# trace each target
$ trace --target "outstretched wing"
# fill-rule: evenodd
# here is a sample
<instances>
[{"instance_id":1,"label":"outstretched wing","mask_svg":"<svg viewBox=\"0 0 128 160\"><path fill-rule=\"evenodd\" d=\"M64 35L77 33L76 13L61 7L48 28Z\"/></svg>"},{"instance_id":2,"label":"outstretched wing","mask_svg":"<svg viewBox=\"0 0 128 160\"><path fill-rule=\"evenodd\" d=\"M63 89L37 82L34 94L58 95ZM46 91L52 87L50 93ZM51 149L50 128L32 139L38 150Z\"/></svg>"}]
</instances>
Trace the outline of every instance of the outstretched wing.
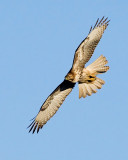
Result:
<instances>
[{"instance_id":1,"label":"outstretched wing","mask_svg":"<svg viewBox=\"0 0 128 160\"><path fill-rule=\"evenodd\" d=\"M39 112L35 119L33 121L28 127L28 128L30 127L29 133L30 132L32 131L34 133L37 128L37 134L39 131L39 129L43 127L43 125L47 123L47 122L57 111L67 96L72 90L75 85L76 84L69 81L65 80L49 95L49 96L41 107Z\"/></svg>"},{"instance_id":2,"label":"outstretched wing","mask_svg":"<svg viewBox=\"0 0 128 160\"><path fill-rule=\"evenodd\" d=\"M110 20L107 19L109 18L104 19L104 16L99 22L99 17L94 26L95 27L91 27L88 35L81 43L76 50L73 62L72 70L73 68L73 70L78 69L83 69L85 64L86 63L88 62L92 55L102 36L104 32L104 31L107 27Z\"/></svg>"}]
</instances>

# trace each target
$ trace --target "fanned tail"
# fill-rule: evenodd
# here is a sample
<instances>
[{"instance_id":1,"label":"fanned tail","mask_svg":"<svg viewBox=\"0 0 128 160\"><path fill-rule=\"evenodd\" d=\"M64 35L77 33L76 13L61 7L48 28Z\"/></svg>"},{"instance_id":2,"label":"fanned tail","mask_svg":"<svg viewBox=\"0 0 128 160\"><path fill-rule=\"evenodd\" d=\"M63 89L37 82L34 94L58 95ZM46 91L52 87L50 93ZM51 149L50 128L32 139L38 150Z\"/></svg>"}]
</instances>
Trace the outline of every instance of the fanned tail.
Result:
<instances>
[{"instance_id":1,"label":"fanned tail","mask_svg":"<svg viewBox=\"0 0 128 160\"><path fill-rule=\"evenodd\" d=\"M92 93L96 93L97 91L97 89L101 89L103 84L106 82L102 80L103 79L97 78L96 79L94 82L90 83L79 83L79 98L83 97L84 99L87 95L90 96L92 95Z\"/></svg>"},{"instance_id":2,"label":"fanned tail","mask_svg":"<svg viewBox=\"0 0 128 160\"><path fill-rule=\"evenodd\" d=\"M109 66L104 66L109 62L106 60L106 56L105 58L102 54L98 59L96 59L93 63L89 65L86 69L87 70L92 74L96 74L96 75L101 73L105 73L109 68Z\"/></svg>"},{"instance_id":3,"label":"fanned tail","mask_svg":"<svg viewBox=\"0 0 128 160\"><path fill-rule=\"evenodd\" d=\"M101 56L86 68L84 70L86 76L87 74L89 78L88 81L87 79L85 83L79 82L79 98L83 97L84 99L87 95L90 96L93 94L91 93L96 93L97 91L97 89L101 89L103 84L105 83L105 81L97 77L96 76L96 75L104 73L109 69L109 66L105 66L108 62L104 56L102 54ZM90 78L90 77L94 79L93 80L91 79Z\"/></svg>"}]
</instances>

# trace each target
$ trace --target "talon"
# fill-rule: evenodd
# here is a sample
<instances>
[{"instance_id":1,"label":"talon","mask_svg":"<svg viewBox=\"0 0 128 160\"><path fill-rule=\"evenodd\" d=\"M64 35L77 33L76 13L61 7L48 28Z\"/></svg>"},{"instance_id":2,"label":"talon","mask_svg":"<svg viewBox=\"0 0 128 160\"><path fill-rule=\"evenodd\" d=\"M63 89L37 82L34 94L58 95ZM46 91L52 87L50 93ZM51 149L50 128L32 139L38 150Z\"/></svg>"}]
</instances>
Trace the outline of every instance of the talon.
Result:
<instances>
[{"instance_id":1,"label":"talon","mask_svg":"<svg viewBox=\"0 0 128 160\"><path fill-rule=\"evenodd\" d=\"M95 81L96 79L96 77L94 76L89 76L89 81Z\"/></svg>"},{"instance_id":2,"label":"talon","mask_svg":"<svg viewBox=\"0 0 128 160\"><path fill-rule=\"evenodd\" d=\"M97 79L94 77L89 79L91 81L95 81Z\"/></svg>"}]
</instances>

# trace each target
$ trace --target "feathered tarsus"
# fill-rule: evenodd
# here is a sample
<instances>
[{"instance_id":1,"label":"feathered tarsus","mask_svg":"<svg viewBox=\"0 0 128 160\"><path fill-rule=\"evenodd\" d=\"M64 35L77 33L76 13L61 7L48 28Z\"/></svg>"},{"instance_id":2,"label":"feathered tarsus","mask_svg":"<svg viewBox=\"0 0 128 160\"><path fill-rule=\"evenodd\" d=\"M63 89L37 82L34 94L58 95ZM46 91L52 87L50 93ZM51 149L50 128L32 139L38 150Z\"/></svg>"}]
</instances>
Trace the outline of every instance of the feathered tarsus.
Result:
<instances>
[{"instance_id":1,"label":"feathered tarsus","mask_svg":"<svg viewBox=\"0 0 128 160\"><path fill-rule=\"evenodd\" d=\"M41 107L39 112L32 122L28 127L29 128L30 127L29 133L30 132L34 133L37 129L37 133L57 111L65 99L69 94L72 90L76 83L78 82L79 90L79 98L83 97L85 98L88 94L89 96L93 93L97 93L97 89L101 89L102 86L105 82L101 79L96 76L99 74L101 74L106 72L109 68L108 66L104 66L108 63L107 62L106 58L102 55L95 61L87 67L85 69L85 64L89 61L92 55L102 36L109 23L110 19L109 21L108 18L101 17L103 18L100 21L99 18L98 18L93 28L91 25L91 27L88 36L82 41L76 50L75 53L73 62L72 67L68 73L65 77L65 79L48 97Z\"/></svg>"}]
</instances>

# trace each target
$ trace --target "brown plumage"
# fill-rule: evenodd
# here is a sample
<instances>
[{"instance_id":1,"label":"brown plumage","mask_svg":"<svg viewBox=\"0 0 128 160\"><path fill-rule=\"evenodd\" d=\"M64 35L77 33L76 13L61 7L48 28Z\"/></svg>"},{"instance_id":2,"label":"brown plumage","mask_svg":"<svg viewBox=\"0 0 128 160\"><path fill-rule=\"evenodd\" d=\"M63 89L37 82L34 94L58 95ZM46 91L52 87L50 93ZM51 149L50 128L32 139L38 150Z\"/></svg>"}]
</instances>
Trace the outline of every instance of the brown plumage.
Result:
<instances>
[{"instance_id":1,"label":"brown plumage","mask_svg":"<svg viewBox=\"0 0 128 160\"><path fill-rule=\"evenodd\" d=\"M39 112L35 119L33 121L28 127L32 126L31 127L29 131L30 132L33 128L33 134L35 131L37 127L37 133L38 133L40 128L42 128L44 124L46 124L47 121L54 115L61 105L67 96L72 90L75 85L76 84L69 81L65 80L49 95L49 96L41 107Z\"/></svg>"},{"instance_id":2,"label":"brown plumage","mask_svg":"<svg viewBox=\"0 0 128 160\"><path fill-rule=\"evenodd\" d=\"M88 35L81 43L78 47L75 52L75 54L72 67L68 73L65 77L65 79L49 96L41 107L39 112L32 122L28 127L30 127L29 133L30 132L34 133L37 128L37 134L39 131L56 112L59 108L67 96L72 90L76 83L77 82L78 82L79 90L79 98L89 96L93 93L97 93L97 89L101 89L102 86L105 82L101 79L96 76L99 74L101 74L106 72L109 68L108 66L104 66L108 63L107 62L106 58L102 55L95 61L87 67L86 68L84 67L91 57L103 34L105 29L107 28L109 21L103 17L99 22L99 18L94 26L95 27L91 27Z\"/></svg>"}]
</instances>

